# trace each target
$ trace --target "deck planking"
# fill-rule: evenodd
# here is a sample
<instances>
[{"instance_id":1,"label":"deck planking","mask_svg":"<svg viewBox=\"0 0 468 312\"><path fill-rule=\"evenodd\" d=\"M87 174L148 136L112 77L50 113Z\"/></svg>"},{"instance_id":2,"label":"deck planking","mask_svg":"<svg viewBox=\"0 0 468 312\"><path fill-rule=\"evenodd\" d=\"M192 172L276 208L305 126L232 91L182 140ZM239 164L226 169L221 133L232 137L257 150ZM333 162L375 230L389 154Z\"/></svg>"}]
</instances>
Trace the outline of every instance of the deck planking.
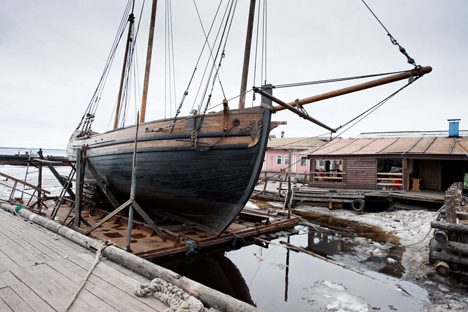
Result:
<instances>
[{"instance_id":1,"label":"deck planking","mask_svg":"<svg viewBox=\"0 0 468 312\"><path fill-rule=\"evenodd\" d=\"M94 261L95 253L22 218L0 210L0 260L3 264L0 268L0 311L62 311L66 306ZM151 281L150 280L106 259L102 259L91 275L85 286L78 296L70 311L163 311L168 307L153 297L146 297L142 298L134 296L134 289L139 283Z\"/></svg>"}]
</instances>

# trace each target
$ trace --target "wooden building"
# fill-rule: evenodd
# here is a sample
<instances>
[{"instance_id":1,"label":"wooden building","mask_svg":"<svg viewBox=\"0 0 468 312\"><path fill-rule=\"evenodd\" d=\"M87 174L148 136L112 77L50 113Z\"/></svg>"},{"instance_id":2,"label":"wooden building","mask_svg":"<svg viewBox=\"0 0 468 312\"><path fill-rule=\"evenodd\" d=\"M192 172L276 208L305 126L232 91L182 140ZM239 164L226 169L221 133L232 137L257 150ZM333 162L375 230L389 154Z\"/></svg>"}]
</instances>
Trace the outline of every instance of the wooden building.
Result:
<instances>
[{"instance_id":1,"label":"wooden building","mask_svg":"<svg viewBox=\"0 0 468 312\"><path fill-rule=\"evenodd\" d=\"M282 137L280 138L270 138L268 142L267 149L262 169L263 172L276 172L287 171L290 164L292 173L303 173L305 174L310 172L310 162L306 155L302 155L302 152L321 146L329 140L323 138L307 137L286 138ZM289 158L289 154L291 151L291 161Z\"/></svg>"},{"instance_id":2,"label":"wooden building","mask_svg":"<svg viewBox=\"0 0 468 312\"><path fill-rule=\"evenodd\" d=\"M420 135L416 137L392 137L335 139L321 147L303 152L311 162L310 185L315 187L352 189L361 190L445 190L455 182L463 181L466 173L468 174L468 137L433 137Z\"/></svg>"}]
</instances>

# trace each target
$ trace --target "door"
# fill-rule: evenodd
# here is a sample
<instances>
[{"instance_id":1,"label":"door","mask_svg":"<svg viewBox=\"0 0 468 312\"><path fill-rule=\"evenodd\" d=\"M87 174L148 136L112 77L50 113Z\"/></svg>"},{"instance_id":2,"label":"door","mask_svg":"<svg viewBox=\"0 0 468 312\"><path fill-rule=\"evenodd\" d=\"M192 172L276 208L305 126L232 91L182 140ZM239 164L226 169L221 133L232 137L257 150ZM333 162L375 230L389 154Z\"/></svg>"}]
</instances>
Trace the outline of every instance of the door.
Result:
<instances>
[{"instance_id":1,"label":"door","mask_svg":"<svg viewBox=\"0 0 468 312\"><path fill-rule=\"evenodd\" d=\"M421 189L434 190L441 190L441 160L420 160L420 177L422 178L421 185Z\"/></svg>"}]
</instances>

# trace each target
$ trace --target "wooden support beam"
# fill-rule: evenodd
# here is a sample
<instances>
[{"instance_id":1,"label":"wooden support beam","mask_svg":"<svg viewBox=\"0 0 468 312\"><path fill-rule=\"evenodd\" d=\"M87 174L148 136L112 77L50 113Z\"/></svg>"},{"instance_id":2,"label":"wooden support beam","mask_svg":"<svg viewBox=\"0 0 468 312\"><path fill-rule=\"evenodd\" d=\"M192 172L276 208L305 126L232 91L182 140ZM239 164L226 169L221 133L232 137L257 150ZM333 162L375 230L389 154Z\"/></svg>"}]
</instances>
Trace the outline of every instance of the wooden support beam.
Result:
<instances>
[{"instance_id":1,"label":"wooden support beam","mask_svg":"<svg viewBox=\"0 0 468 312\"><path fill-rule=\"evenodd\" d=\"M466 254L468 255L468 244L450 241L446 241L442 242L436 240L434 247L437 249L445 249L443 250L453 251L461 253Z\"/></svg>"},{"instance_id":2,"label":"wooden support beam","mask_svg":"<svg viewBox=\"0 0 468 312\"><path fill-rule=\"evenodd\" d=\"M435 221L431 221L431 226L432 228L436 228L444 230L457 232L462 233L468 233L468 225L464 225L452 223L443 222Z\"/></svg>"},{"instance_id":3,"label":"wooden support beam","mask_svg":"<svg viewBox=\"0 0 468 312\"><path fill-rule=\"evenodd\" d=\"M433 254L433 258L439 260L441 260L445 262L454 263L464 265L468 265L468 258L464 258L456 255L448 254L440 252L434 251Z\"/></svg>"},{"instance_id":4,"label":"wooden support beam","mask_svg":"<svg viewBox=\"0 0 468 312\"><path fill-rule=\"evenodd\" d=\"M124 203L118 207L113 211L107 215L97 223L95 224L89 229L84 233L84 235L88 235L89 234L97 228L103 224L118 213L127 207L132 204L132 200L129 199Z\"/></svg>"},{"instance_id":5,"label":"wooden support beam","mask_svg":"<svg viewBox=\"0 0 468 312\"><path fill-rule=\"evenodd\" d=\"M39 192L50 194L50 191L48 191L44 189L38 187L29 183L15 178L6 174L0 172L0 176L2 176L6 178L8 181L8 179L18 183L24 184L24 185L29 187L37 191L41 191Z\"/></svg>"},{"instance_id":6,"label":"wooden support beam","mask_svg":"<svg viewBox=\"0 0 468 312\"><path fill-rule=\"evenodd\" d=\"M324 128L334 133L336 133L336 129L334 129L326 125L310 116L306 113L295 108L296 105L291 105L284 102L270 94L264 91L259 88L254 87L253 90L258 93L272 101L276 103L281 105L282 109L286 108L293 112L299 116L316 124L323 128Z\"/></svg>"},{"instance_id":7,"label":"wooden support beam","mask_svg":"<svg viewBox=\"0 0 468 312\"><path fill-rule=\"evenodd\" d=\"M62 186L62 187L66 188L66 191L69 195L72 200L75 200L75 194L71 189L69 185L67 188L67 183L66 179L62 178L62 177L57 171L54 167L52 163L47 161L43 161L42 158L40 161L45 163L56 178Z\"/></svg>"},{"instance_id":8,"label":"wooden support beam","mask_svg":"<svg viewBox=\"0 0 468 312\"><path fill-rule=\"evenodd\" d=\"M98 173L94 166L90 160L88 156L86 159L86 166L93 176L103 192L106 196L114 208L116 208L120 206L118 201L116 199L112 191L110 190L109 185L106 184L104 180Z\"/></svg>"}]
</instances>

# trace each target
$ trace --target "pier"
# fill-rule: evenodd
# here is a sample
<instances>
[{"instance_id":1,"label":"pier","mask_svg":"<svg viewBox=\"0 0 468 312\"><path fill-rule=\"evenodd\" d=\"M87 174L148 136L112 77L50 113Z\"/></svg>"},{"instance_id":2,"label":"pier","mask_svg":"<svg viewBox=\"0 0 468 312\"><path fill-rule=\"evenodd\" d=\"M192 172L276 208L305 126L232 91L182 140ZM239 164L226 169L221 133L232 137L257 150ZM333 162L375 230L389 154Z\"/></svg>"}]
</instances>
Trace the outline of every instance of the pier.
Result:
<instances>
[{"instance_id":1,"label":"pier","mask_svg":"<svg viewBox=\"0 0 468 312\"><path fill-rule=\"evenodd\" d=\"M204 308L193 311L260 311L260 309L210 288L127 252L118 247L90 238L28 210L17 206L0 203L0 234L6 243L0 255L4 264L0 272L0 307L2 311L67 311L66 306L72 304L69 311L165 311L171 303L165 295L167 291L161 296L166 304L152 296L142 297L136 296L136 288L145 288L157 278L168 284L167 289L173 289L178 293L185 293L204 304ZM102 251L102 260L95 265L97 257L93 250ZM79 287L83 282L85 287L80 291ZM76 294L76 300L70 301ZM84 279L89 273L89 280Z\"/></svg>"}]
</instances>

